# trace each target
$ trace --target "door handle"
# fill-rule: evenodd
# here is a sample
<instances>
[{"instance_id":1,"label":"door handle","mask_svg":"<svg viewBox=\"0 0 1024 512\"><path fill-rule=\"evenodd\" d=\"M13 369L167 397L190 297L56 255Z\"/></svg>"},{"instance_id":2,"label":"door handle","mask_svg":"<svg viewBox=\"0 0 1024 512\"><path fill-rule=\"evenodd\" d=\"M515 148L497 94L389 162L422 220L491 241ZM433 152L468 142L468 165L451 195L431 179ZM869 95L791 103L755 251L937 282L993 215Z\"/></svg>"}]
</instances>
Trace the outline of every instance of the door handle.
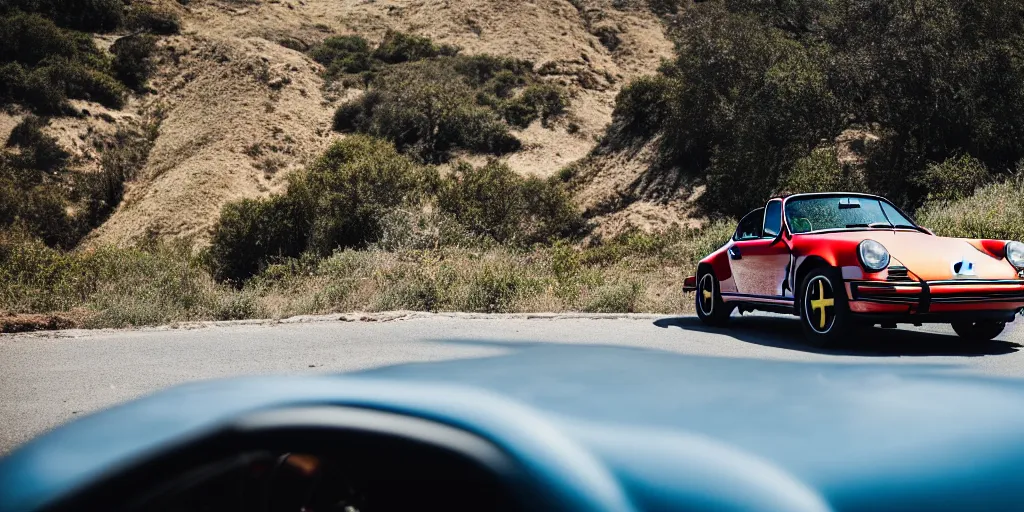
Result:
<instances>
[{"instance_id":1,"label":"door handle","mask_svg":"<svg viewBox=\"0 0 1024 512\"><path fill-rule=\"evenodd\" d=\"M742 259L741 253L737 247L733 246L728 251L728 253L731 259L736 260Z\"/></svg>"}]
</instances>

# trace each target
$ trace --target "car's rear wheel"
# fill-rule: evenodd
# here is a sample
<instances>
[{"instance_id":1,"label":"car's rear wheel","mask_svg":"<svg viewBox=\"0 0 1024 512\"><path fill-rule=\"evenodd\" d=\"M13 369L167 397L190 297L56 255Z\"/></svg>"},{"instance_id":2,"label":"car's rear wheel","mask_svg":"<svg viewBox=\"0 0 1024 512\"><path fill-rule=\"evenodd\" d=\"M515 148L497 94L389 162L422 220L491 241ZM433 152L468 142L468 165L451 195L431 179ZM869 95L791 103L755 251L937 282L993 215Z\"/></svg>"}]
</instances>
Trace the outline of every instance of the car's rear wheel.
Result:
<instances>
[{"instance_id":1,"label":"car's rear wheel","mask_svg":"<svg viewBox=\"0 0 1024 512\"><path fill-rule=\"evenodd\" d=\"M983 342L993 340L1002 333L1005 328L1005 322L987 321L980 321L976 322L960 322L951 324L953 329L961 338L966 340Z\"/></svg>"},{"instance_id":2,"label":"car's rear wheel","mask_svg":"<svg viewBox=\"0 0 1024 512\"><path fill-rule=\"evenodd\" d=\"M854 326L849 309L844 284L838 272L832 268L820 268L810 271L801 284L800 305L800 318L806 338L811 343L820 346L834 345L845 340Z\"/></svg>"},{"instance_id":3,"label":"car's rear wheel","mask_svg":"<svg viewBox=\"0 0 1024 512\"><path fill-rule=\"evenodd\" d=\"M698 316L703 323L710 326L721 327L727 324L733 308L724 303L721 296L720 284L712 271L707 268L698 272L695 303Z\"/></svg>"}]
</instances>

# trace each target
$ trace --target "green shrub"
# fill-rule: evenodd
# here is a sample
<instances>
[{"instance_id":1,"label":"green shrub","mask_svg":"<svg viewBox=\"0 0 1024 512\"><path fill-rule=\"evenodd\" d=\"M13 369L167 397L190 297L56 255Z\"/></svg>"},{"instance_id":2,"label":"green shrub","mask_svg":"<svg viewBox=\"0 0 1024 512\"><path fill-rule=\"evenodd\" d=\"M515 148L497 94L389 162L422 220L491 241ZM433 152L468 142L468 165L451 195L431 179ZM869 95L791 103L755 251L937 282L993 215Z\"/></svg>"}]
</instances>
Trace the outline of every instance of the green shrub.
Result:
<instances>
[{"instance_id":1,"label":"green shrub","mask_svg":"<svg viewBox=\"0 0 1024 512\"><path fill-rule=\"evenodd\" d=\"M355 100L345 103L338 107L333 117L333 129L340 132L349 132L359 130L370 130L373 121L372 117L374 109L382 102L382 94L375 90L366 92L363 96Z\"/></svg>"},{"instance_id":2,"label":"green shrub","mask_svg":"<svg viewBox=\"0 0 1024 512\"><path fill-rule=\"evenodd\" d=\"M383 40L373 54L374 58L389 64L418 61L443 55L453 55L458 52L452 47L440 47L436 45L428 38L390 30L385 35Z\"/></svg>"},{"instance_id":3,"label":"green shrub","mask_svg":"<svg viewBox=\"0 0 1024 512\"><path fill-rule=\"evenodd\" d=\"M493 109L477 104L475 91L462 80L452 80L453 66L451 60L436 60L397 66L379 74L371 84L371 90L359 99L340 107L335 116L335 127L373 135L393 142L400 151L411 153L431 162L445 161L452 150L463 149L483 153L502 154L517 150L521 143L509 133L509 128L498 116Z\"/></svg>"},{"instance_id":4,"label":"green shrub","mask_svg":"<svg viewBox=\"0 0 1024 512\"><path fill-rule=\"evenodd\" d=\"M483 86L489 83L502 82L516 82L533 73L533 64L529 61L483 54L482 55L462 56L454 61L454 68L457 73L466 79L472 86L477 87ZM516 84L516 86L525 85L525 80Z\"/></svg>"},{"instance_id":5,"label":"green shrub","mask_svg":"<svg viewBox=\"0 0 1024 512\"><path fill-rule=\"evenodd\" d=\"M1024 240L1024 175L1017 174L1003 182L984 186L978 189L974 195L947 201L939 200L926 203L917 213L918 223L931 229L941 236L972 238L989 238L1003 240Z\"/></svg>"},{"instance_id":6,"label":"green shrub","mask_svg":"<svg viewBox=\"0 0 1024 512\"><path fill-rule=\"evenodd\" d=\"M77 61L59 60L50 60L33 73L39 73L48 80L50 84L58 90L62 90L66 97L97 102L109 108L119 109L123 107L127 97L127 89L119 82L110 76L99 71L92 69Z\"/></svg>"},{"instance_id":7,"label":"green shrub","mask_svg":"<svg viewBox=\"0 0 1024 512\"><path fill-rule=\"evenodd\" d=\"M26 94L26 84L28 76L24 68L18 62L12 62L4 64L0 64L0 104L5 105L23 101Z\"/></svg>"},{"instance_id":8,"label":"green shrub","mask_svg":"<svg viewBox=\"0 0 1024 512\"><path fill-rule=\"evenodd\" d=\"M27 168L50 172L56 171L64 166L70 155L59 144L56 138L43 133L41 129L48 125L48 120L32 115L28 115L12 130L6 143L7 147L17 147L21 148L20 164Z\"/></svg>"},{"instance_id":9,"label":"green shrub","mask_svg":"<svg viewBox=\"0 0 1024 512\"><path fill-rule=\"evenodd\" d=\"M910 180L924 190L925 200L930 201L953 201L969 197L989 180L989 171L981 161L968 155L964 155L950 158L938 164L934 163L928 164L924 171Z\"/></svg>"},{"instance_id":10,"label":"green shrub","mask_svg":"<svg viewBox=\"0 0 1024 512\"><path fill-rule=\"evenodd\" d=\"M567 194L556 184L536 178L522 178L503 163L492 161L483 167L475 168L464 162L457 165L441 186L438 195L438 205L441 211L451 215L474 234L491 238L500 243L527 244L575 235L582 232L584 225L581 215L576 210Z\"/></svg>"},{"instance_id":11,"label":"green shrub","mask_svg":"<svg viewBox=\"0 0 1024 512\"><path fill-rule=\"evenodd\" d=\"M95 289L98 270L88 256L63 252L52 248L24 233L16 230L2 230L0 234L0 310L16 313L67 311L85 302ZM0 202L0 211L7 205ZM0 195L5 194L4 189L0 187Z\"/></svg>"},{"instance_id":12,"label":"green shrub","mask_svg":"<svg viewBox=\"0 0 1024 512\"><path fill-rule=\"evenodd\" d=\"M969 155L995 174L1009 172L1024 155L1024 60L1020 60L1024 29L1024 3L984 0L967 4L953 0L934 0L923 9L914 2L801 0L781 2L746 0L686 3L660 0L648 2L656 12L675 15L671 32L677 40L675 59L662 67L658 77L637 80L621 92L605 143L611 150L653 141L659 153L632 191L642 197L671 195L681 186L707 185L702 203L709 214L739 215L783 187L810 189L833 186L836 181L787 183L787 175L817 165L812 151L832 142L846 127L867 127L882 139L867 152L865 165L851 179L912 209L930 198L949 197L950 190L972 190L983 176L976 165L961 171L952 187L941 185L953 178L938 176L946 170L931 163Z\"/></svg>"},{"instance_id":13,"label":"green shrub","mask_svg":"<svg viewBox=\"0 0 1024 512\"><path fill-rule=\"evenodd\" d=\"M465 311L488 313L503 313L512 312L517 301L526 298L539 292L539 283L523 274L520 269L508 264L485 264L471 276L468 287L465 306Z\"/></svg>"},{"instance_id":14,"label":"green shrub","mask_svg":"<svg viewBox=\"0 0 1024 512\"><path fill-rule=\"evenodd\" d=\"M521 128L525 128L535 120L540 118L546 126L551 118L564 114L570 104L563 88L549 84L535 84L525 88L520 96L505 103L503 113L508 123Z\"/></svg>"},{"instance_id":15,"label":"green shrub","mask_svg":"<svg viewBox=\"0 0 1024 512\"><path fill-rule=\"evenodd\" d=\"M69 203L62 189L47 176L35 169L26 169L14 164L7 158L0 158L0 232L12 229L18 229L38 237L49 246L72 247L77 241L76 235L79 230L77 225L67 212Z\"/></svg>"},{"instance_id":16,"label":"green shrub","mask_svg":"<svg viewBox=\"0 0 1024 512\"><path fill-rule=\"evenodd\" d=\"M238 283L256 274L268 265L284 258L294 258L307 251L324 258L339 249L364 247L378 240L382 233L382 220L396 207L417 204L436 181L436 171L419 165L399 153L387 142L362 136L353 136L335 143L308 170L292 177L286 194L263 200L246 200L226 205L213 232L210 254L217 279Z\"/></svg>"},{"instance_id":17,"label":"green shrub","mask_svg":"<svg viewBox=\"0 0 1024 512\"><path fill-rule=\"evenodd\" d=\"M613 284L598 288L584 308L586 312L601 313L634 313L640 310L640 304L643 297L644 285L636 281L622 284Z\"/></svg>"},{"instance_id":18,"label":"green shrub","mask_svg":"<svg viewBox=\"0 0 1024 512\"><path fill-rule=\"evenodd\" d=\"M623 147L638 139L646 139L663 129L669 112L669 94L672 87L671 80L663 76L649 76L636 79L623 88L618 95L613 113L613 123L609 129L608 139L615 147Z\"/></svg>"},{"instance_id":19,"label":"green shrub","mask_svg":"<svg viewBox=\"0 0 1024 512\"><path fill-rule=\"evenodd\" d=\"M118 79L130 88L139 91L143 89L146 82L155 69L151 56L156 46L156 38L146 34L139 34L120 38L115 41L110 50L114 57L112 64L113 72Z\"/></svg>"},{"instance_id":20,"label":"green shrub","mask_svg":"<svg viewBox=\"0 0 1024 512\"><path fill-rule=\"evenodd\" d=\"M62 27L77 30L93 32L110 32L119 28L124 20L124 3L120 0L4 0L0 5L0 14L16 9L27 12L34 12L51 19L58 25Z\"/></svg>"},{"instance_id":21,"label":"green shrub","mask_svg":"<svg viewBox=\"0 0 1024 512\"><path fill-rule=\"evenodd\" d=\"M67 100L67 96L62 84L51 82L47 68L38 68L27 74L25 83L22 89L23 93L19 101L23 101L35 112L42 115L64 115L69 113L73 110Z\"/></svg>"},{"instance_id":22,"label":"green shrub","mask_svg":"<svg viewBox=\"0 0 1024 512\"><path fill-rule=\"evenodd\" d=\"M785 179L782 190L788 193L799 193L845 191L857 192L866 190L866 185L862 176L849 166L844 166L839 163L835 148L817 148L808 156L798 160Z\"/></svg>"},{"instance_id":23,"label":"green shrub","mask_svg":"<svg viewBox=\"0 0 1024 512\"><path fill-rule=\"evenodd\" d=\"M312 48L310 52L311 58L325 67L327 76L332 79L342 74L363 72L372 69L372 58L370 45L365 39L359 36L336 36L328 38L318 45Z\"/></svg>"},{"instance_id":24,"label":"green shrub","mask_svg":"<svg viewBox=\"0 0 1024 512\"><path fill-rule=\"evenodd\" d=\"M353 136L333 144L321 158L313 164L301 179L291 182L288 195L304 197L304 201L311 206L312 229L309 240L309 249L322 256L331 255L337 248L362 247L380 237L380 222L386 212L398 206L418 203L424 193L436 179L433 169L426 168L399 154L391 144L367 137Z\"/></svg>"},{"instance_id":25,"label":"green shrub","mask_svg":"<svg viewBox=\"0 0 1024 512\"><path fill-rule=\"evenodd\" d=\"M137 2L131 6L127 14L126 23L127 27L136 31L144 31L156 34L166 35L170 35L179 33L181 29L181 22L177 13L167 9Z\"/></svg>"},{"instance_id":26,"label":"green shrub","mask_svg":"<svg viewBox=\"0 0 1024 512\"><path fill-rule=\"evenodd\" d=\"M249 199L227 204L223 209L219 220L214 228L208 255L212 263L214 276L219 280L238 283L256 274L274 260L299 256L305 249L309 231L309 221L306 206L287 196L272 196L268 199Z\"/></svg>"}]
</instances>

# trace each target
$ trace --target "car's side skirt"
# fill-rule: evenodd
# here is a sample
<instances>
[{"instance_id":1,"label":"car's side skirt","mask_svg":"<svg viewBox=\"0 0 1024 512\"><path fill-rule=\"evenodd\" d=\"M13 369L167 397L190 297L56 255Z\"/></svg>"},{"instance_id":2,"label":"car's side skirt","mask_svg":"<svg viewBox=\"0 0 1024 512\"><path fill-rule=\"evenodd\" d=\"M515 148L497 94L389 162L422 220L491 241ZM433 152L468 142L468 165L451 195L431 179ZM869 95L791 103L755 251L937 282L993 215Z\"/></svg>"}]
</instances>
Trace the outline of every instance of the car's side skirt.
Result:
<instances>
[{"instance_id":1,"label":"car's side skirt","mask_svg":"<svg viewBox=\"0 0 1024 512\"><path fill-rule=\"evenodd\" d=\"M790 297L753 295L736 293L721 293L723 302L733 305L737 305L742 310L755 310L786 314L796 314L795 300Z\"/></svg>"}]
</instances>

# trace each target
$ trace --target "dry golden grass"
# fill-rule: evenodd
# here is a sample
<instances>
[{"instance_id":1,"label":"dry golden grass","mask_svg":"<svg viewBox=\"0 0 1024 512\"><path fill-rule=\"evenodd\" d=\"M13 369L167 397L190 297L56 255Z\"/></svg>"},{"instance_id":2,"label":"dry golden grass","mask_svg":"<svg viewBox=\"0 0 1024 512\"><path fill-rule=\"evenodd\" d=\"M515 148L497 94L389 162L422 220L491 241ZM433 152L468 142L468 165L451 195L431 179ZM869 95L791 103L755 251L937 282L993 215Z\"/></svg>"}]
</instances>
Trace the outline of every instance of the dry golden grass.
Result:
<instances>
[{"instance_id":1,"label":"dry golden grass","mask_svg":"<svg viewBox=\"0 0 1024 512\"><path fill-rule=\"evenodd\" d=\"M311 314L408 310L414 311L507 313L530 312L670 313L688 311L691 307L681 291L682 279L693 272L698 259L718 247L731 234L731 223L719 222L701 230L676 231L654 235L632 232L588 249L564 243L524 250L501 247L341 251L326 259L306 257L271 266L239 290L212 280L202 256L185 243L156 243L133 249L102 248L95 251L64 253L12 235L0 241L0 310L10 315L56 315L76 319L75 324L95 328L170 324L182 321L281 318Z\"/></svg>"}]
</instances>

